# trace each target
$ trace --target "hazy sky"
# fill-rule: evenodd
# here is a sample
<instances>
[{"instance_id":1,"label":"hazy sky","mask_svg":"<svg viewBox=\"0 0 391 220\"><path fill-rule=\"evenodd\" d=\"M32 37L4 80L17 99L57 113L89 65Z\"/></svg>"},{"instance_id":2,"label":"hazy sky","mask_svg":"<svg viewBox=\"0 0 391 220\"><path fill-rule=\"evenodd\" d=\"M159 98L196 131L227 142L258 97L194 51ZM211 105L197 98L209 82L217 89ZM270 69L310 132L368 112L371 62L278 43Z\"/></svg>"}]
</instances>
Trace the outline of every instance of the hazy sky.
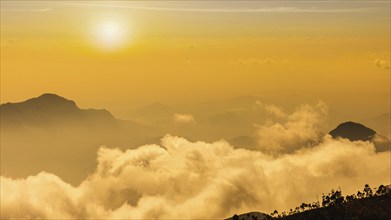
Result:
<instances>
[{"instance_id":1,"label":"hazy sky","mask_svg":"<svg viewBox=\"0 0 391 220\"><path fill-rule=\"evenodd\" d=\"M320 99L341 109L357 110L374 115L389 111L390 83L390 1L264 1L234 2L188 1L158 2L51 1L1 1L1 102L20 101L48 92L56 93L74 100L82 107L107 108L117 116L126 117L131 109L156 101L167 103L188 103L197 101L216 100L245 95L280 94L276 99L296 99L296 94L306 94L309 98Z\"/></svg>"},{"instance_id":2,"label":"hazy sky","mask_svg":"<svg viewBox=\"0 0 391 220\"><path fill-rule=\"evenodd\" d=\"M38 1L1 1L1 103L22 101L46 93L54 93L75 101L80 108L104 108L121 118L131 118L133 110L157 101L186 111L179 111L156 104L139 112L139 118L152 118L146 126L127 121L116 121L103 111L81 111L70 102L52 95L42 96L21 107L16 105L3 105L10 124L2 124L1 134L2 168L0 190L1 218L36 217L50 219L61 218L86 219L90 218L119 219L222 218L250 211L271 212L275 209L288 210L304 202L313 202L331 189L343 189L344 195L354 193L367 183L372 187L389 184L390 151L380 151L374 143L388 143L390 135L377 136L370 142L333 139L325 134L341 122L384 115L373 119L373 124L380 124L389 132L385 113L390 112L390 1L155 1ZM237 137L255 142L253 146L234 147L226 141ZM257 96L229 100L244 95ZM61 109L56 103L61 103L68 108Z\"/></svg>"}]
</instances>

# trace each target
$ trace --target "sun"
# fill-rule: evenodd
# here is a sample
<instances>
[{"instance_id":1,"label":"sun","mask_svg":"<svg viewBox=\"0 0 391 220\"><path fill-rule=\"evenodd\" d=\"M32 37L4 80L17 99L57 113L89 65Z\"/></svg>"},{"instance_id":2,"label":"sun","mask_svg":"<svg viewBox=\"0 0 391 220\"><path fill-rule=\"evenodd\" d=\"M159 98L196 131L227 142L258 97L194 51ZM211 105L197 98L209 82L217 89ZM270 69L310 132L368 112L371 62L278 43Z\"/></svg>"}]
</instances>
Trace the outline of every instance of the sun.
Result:
<instances>
[{"instance_id":1,"label":"sun","mask_svg":"<svg viewBox=\"0 0 391 220\"><path fill-rule=\"evenodd\" d=\"M103 49L110 50L114 50L119 49L124 47L128 44L131 37L129 33L129 27L123 22L118 21L114 20L104 20L106 21L101 21L94 25L93 34L95 40L95 44L99 47Z\"/></svg>"}]
</instances>

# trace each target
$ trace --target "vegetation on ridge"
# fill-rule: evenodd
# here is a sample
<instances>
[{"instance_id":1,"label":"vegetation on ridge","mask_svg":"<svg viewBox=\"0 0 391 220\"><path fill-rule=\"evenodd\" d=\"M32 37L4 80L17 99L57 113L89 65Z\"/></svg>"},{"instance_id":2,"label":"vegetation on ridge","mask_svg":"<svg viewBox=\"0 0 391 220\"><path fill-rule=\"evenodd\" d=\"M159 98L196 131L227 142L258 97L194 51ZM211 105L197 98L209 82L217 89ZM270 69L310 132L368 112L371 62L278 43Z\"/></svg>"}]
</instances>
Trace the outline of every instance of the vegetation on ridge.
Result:
<instances>
[{"instance_id":1,"label":"vegetation on ridge","mask_svg":"<svg viewBox=\"0 0 391 220\"><path fill-rule=\"evenodd\" d=\"M389 186L380 185L378 188L371 188L367 183L363 190L351 195L343 196L342 191L340 190L331 190L330 193L322 195L322 202L318 201L310 203L304 203L288 211L284 211L280 213L276 210L264 218L258 219L258 217L244 214L239 216L235 214L231 219L233 220L270 220L274 219L287 220L353 220L387 220L391 215L391 191Z\"/></svg>"}]
</instances>

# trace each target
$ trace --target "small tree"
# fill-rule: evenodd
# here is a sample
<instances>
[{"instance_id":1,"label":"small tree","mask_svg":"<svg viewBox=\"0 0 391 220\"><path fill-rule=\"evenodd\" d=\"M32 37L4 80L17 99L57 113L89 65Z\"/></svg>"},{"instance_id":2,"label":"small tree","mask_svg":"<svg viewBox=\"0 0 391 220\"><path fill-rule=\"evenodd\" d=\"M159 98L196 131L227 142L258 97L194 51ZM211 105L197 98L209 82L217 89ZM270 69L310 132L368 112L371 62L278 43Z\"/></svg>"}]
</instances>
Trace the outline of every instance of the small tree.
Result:
<instances>
[{"instance_id":1,"label":"small tree","mask_svg":"<svg viewBox=\"0 0 391 220\"><path fill-rule=\"evenodd\" d=\"M342 194L342 191L338 190L334 191L334 190L331 191L330 200L330 205L333 205L342 204L344 200L344 198Z\"/></svg>"},{"instance_id":2,"label":"small tree","mask_svg":"<svg viewBox=\"0 0 391 220\"><path fill-rule=\"evenodd\" d=\"M302 203L300 206L301 211L305 211L307 207L310 207L310 204Z\"/></svg>"},{"instance_id":3,"label":"small tree","mask_svg":"<svg viewBox=\"0 0 391 220\"><path fill-rule=\"evenodd\" d=\"M385 186L384 185L380 185L375 194L378 196L386 194L387 190Z\"/></svg>"},{"instance_id":4,"label":"small tree","mask_svg":"<svg viewBox=\"0 0 391 220\"><path fill-rule=\"evenodd\" d=\"M349 202L354 200L355 199L355 195L349 195L347 196L346 197L346 202Z\"/></svg>"},{"instance_id":5,"label":"small tree","mask_svg":"<svg viewBox=\"0 0 391 220\"><path fill-rule=\"evenodd\" d=\"M365 193L365 197L372 197L373 196L373 192L371 188L370 188L368 184L367 183L364 187L363 192Z\"/></svg>"},{"instance_id":6,"label":"small tree","mask_svg":"<svg viewBox=\"0 0 391 220\"><path fill-rule=\"evenodd\" d=\"M364 193L361 193L359 190L357 193L357 198L361 199L362 197L363 199Z\"/></svg>"},{"instance_id":7,"label":"small tree","mask_svg":"<svg viewBox=\"0 0 391 220\"><path fill-rule=\"evenodd\" d=\"M278 211L276 210L274 210L273 214L272 212L273 216L278 217Z\"/></svg>"},{"instance_id":8,"label":"small tree","mask_svg":"<svg viewBox=\"0 0 391 220\"><path fill-rule=\"evenodd\" d=\"M322 196L322 205L323 207L327 207L330 203L330 197L327 195L326 197L323 193Z\"/></svg>"},{"instance_id":9,"label":"small tree","mask_svg":"<svg viewBox=\"0 0 391 220\"><path fill-rule=\"evenodd\" d=\"M311 204L311 208L314 209L321 207L320 206L319 202L317 201L318 202L314 202Z\"/></svg>"}]
</instances>

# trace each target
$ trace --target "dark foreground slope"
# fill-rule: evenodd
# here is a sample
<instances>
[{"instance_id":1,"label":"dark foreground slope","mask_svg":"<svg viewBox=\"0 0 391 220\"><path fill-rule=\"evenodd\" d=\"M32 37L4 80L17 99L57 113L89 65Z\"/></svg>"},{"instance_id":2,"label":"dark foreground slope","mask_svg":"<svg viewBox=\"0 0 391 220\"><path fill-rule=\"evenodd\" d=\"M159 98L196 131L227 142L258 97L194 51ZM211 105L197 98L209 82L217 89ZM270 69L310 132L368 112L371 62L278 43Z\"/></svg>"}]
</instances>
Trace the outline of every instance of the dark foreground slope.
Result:
<instances>
[{"instance_id":1,"label":"dark foreground slope","mask_svg":"<svg viewBox=\"0 0 391 220\"><path fill-rule=\"evenodd\" d=\"M293 220L387 220L391 219L391 194L389 193L385 195L366 198L353 200L349 202L337 205L315 209L296 214L290 215L285 217L277 218L270 218L270 219Z\"/></svg>"},{"instance_id":2,"label":"dark foreground slope","mask_svg":"<svg viewBox=\"0 0 391 220\"><path fill-rule=\"evenodd\" d=\"M269 215L262 213L254 212L237 215L236 214L230 218L225 219L228 220L271 220L275 219L282 220L387 220L391 219L391 189L390 185L387 186L381 185L377 188L376 192L371 189L367 183L364 188L363 192L358 191L357 195L342 196L342 192L337 190L332 190L331 193L322 196L322 203L316 202L307 204L303 203L294 209L290 209L290 212L284 212L280 213L276 210Z\"/></svg>"}]
</instances>

